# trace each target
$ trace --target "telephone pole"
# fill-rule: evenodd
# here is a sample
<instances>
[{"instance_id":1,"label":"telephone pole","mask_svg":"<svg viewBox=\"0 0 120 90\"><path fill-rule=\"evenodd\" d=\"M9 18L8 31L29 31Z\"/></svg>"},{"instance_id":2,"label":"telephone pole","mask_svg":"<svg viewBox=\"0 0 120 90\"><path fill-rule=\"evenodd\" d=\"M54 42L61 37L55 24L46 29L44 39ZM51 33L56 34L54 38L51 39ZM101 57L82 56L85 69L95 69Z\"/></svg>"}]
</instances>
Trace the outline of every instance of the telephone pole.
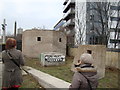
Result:
<instances>
[{"instance_id":1,"label":"telephone pole","mask_svg":"<svg viewBox=\"0 0 120 90\"><path fill-rule=\"evenodd\" d=\"M16 32L17 26L17 22L15 20L14 29L14 36L16 39Z\"/></svg>"}]
</instances>

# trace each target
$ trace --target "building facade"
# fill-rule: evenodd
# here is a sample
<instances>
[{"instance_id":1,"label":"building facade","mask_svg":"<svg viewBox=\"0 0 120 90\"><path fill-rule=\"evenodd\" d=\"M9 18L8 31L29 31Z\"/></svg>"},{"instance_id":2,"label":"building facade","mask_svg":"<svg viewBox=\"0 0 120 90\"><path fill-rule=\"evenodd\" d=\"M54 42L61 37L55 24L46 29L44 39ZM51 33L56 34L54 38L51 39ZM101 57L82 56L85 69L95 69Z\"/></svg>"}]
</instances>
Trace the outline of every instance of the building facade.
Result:
<instances>
[{"instance_id":1,"label":"building facade","mask_svg":"<svg viewBox=\"0 0 120 90\"><path fill-rule=\"evenodd\" d=\"M83 1L85 2L78 0L65 0L64 4L63 2L64 7L63 12L64 13L63 18L66 22L62 27L63 27L67 34L67 42L69 46L79 46L79 44L83 44L81 45L87 44L91 44L93 45L100 44L108 46L109 48L113 48L112 44L115 44L115 43L112 42L116 42L116 47L117 49L118 47L120 42L118 36L119 38L119 31L117 26L116 31L114 30L111 31L111 26L113 26L117 25L119 18L119 2L109 2L107 0L105 1L99 1L99 0L95 2L89 0ZM117 17L116 17L112 15L115 11L117 15ZM114 39L113 41L112 37L113 38L112 36L116 37ZM114 22L113 24L113 20L115 21L116 18L116 23ZM116 6L112 6L115 4L116 3ZM112 10L111 7L114 7ZM111 11L114 10L114 12ZM110 22L111 24L111 25L109 24ZM115 29L115 28L116 27L112 28ZM115 9L116 8L118 9ZM110 19L111 18L113 19Z\"/></svg>"},{"instance_id":2,"label":"building facade","mask_svg":"<svg viewBox=\"0 0 120 90\"><path fill-rule=\"evenodd\" d=\"M63 20L67 21L66 22L63 26L66 34L67 36L67 45L70 46L74 46L75 42L75 0L65 0L64 4L63 2L64 7L63 11L64 15L63 16Z\"/></svg>"},{"instance_id":3,"label":"building facade","mask_svg":"<svg viewBox=\"0 0 120 90\"><path fill-rule=\"evenodd\" d=\"M112 13L115 13L112 15L111 16L109 20L110 34L109 43L108 44L108 48L120 48L120 1L119 1L115 3L112 3L110 9Z\"/></svg>"},{"instance_id":4,"label":"building facade","mask_svg":"<svg viewBox=\"0 0 120 90\"><path fill-rule=\"evenodd\" d=\"M41 53L50 52L58 52L64 55L66 55L66 37L64 33L59 31L48 30L32 29L30 30L26 30L23 32L22 39L22 51L24 55L30 57L37 58L39 57Z\"/></svg>"},{"instance_id":5,"label":"building facade","mask_svg":"<svg viewBox=\"0 0 120 90\"><path fill-rule=\"evenodd\" d=\"M65 22L65 20L61 19L60 19L56 25L55 23L55 27L54 25L53 30L59 31L58 30L64 31L63 30L63 26Z\"/></svg>"}]
</instances>

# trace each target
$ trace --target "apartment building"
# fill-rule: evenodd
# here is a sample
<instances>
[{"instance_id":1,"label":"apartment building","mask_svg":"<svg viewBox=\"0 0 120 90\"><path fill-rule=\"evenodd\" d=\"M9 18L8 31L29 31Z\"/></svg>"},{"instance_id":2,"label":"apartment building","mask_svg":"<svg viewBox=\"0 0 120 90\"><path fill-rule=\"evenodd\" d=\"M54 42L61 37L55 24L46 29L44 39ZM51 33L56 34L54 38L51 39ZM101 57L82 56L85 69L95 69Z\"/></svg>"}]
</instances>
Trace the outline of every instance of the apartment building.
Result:
<instances>
[{"instance_id":1,"label":"apartment building","mask_svg":"<svg viewBox=\"0 0 120 90\"><path fill-rule=\"evenodd\" d=\"M63 2L64 7L63 11L64 15L63 16L63 20L67 21L66 22L63 26L67 36L67 44L70 46L74 46L75 42L75 0L65 0L64 4Z\"/></svg>"},{"instance_id":2,"label":"apartment building","mask_svg":"<svg viewBox=\"0 0 120 90\"><path fill-rule=\"evenodd\" d=\"M110 30L111 26L115 26L116 19L118 23L119 17L120 16L114 17L116 16L112 17L108 14L110 12L113 10L115 11L113 12L117 12L119 11L119 6L118 2L110 2L110 7L112 7L113 8L109 9L109 2L106 1L108 0L101 2L102 1L95 2L87 0L86 1L76 0L65 0L63 4L64 6L63 12L64 14L62 19L62 23L64 20L64 24L58 27L62 27L63 28L58 30L64 30L65 33L66 31L67 38L67 42L68 46L73 46L71 47L78 46L80 44L84 45L87 44L93 44L91 45L101 44L108 45L109 48L113 48L113 45L115 41L116 43L117 48L118 46L120 41L118 40L117 39L119 35L119 33L117 33L115 36L115 30ZM115 22L110 26L108 25L110 24L107 24L111 22ZM113 3L117 3L116 6L116 7L111 5L115 4ZM113 41L113 36L115 37L116 35L116 37ZM108 11L105 11L105 8L108 9ZM111 18L113 18L109 20L107 19L111 17ZM110 35L108 35L109 33L110 31ZM118 13L116 14L119 15ZM118 28L117 31L118 32ZM116 8L118 9L115 9Z\"/></svg>"},{"instance_id":3,"label":"apartment building","mask_svg":"<svg viewBox=\"0 0 120 90\"><path fill-rule=\"evenodd\" d=\"M115 14L111 15L109 23L110 31L110 36L108 46L108 48L120 48L120 1L117 2L112 4L110 8L112 13L113 13Z\"/></svg>"},{"instance_id":4,"label":"apartment building","mask_svg":"<svg viewBox=\"0 0 120 90\"><path fill-rule=\"evenodd\" d=\"M65 20L61 19L60 19L57 24L56 23L53 29L54 30L63 30L63 25L65 24Z\"/></svg>"},{"instance_id":5,"label":"apartment building","mask_svg":"<svg viewBox=\"0 0 120 90\"><path fill-rule=\"evenodd\" d=\"M64 15L63 16L63 20L67 21L66 22L63 26L66 30L67 34L67 41L68 45L75 46L79 45L80 44L84 45L85 44L97 44L99 40L98 41L98 36L95 32L94 30L94 26L95 24L98 25L99 23L97 21L99 21L99 18L96 16L98 16L97 13L96 14L94 10L92 10L92 2L85 2L87 1L82 2L79 0L65 0L64 4L63 2L64 7L63 11ZM96 22L95 21L94 23L93 18L97 18L98 20L96 20ZM95 16L97 17L94 17Z\"/></svg>"}]
</instances>

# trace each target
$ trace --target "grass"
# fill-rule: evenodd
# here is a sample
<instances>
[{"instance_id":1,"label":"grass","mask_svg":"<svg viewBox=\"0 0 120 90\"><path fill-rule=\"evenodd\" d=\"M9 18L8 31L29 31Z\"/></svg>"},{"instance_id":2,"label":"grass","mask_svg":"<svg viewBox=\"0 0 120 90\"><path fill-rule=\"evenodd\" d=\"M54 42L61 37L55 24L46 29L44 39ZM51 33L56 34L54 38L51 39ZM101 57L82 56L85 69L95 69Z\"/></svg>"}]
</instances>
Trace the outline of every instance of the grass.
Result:
<instances>
[{"instance_id":1,"label":"grass","mask_svg":"<svg viewBox=\"0 0 120 90\"><path fill-rule=\"evenodd\" d=\"M26 58L26 65L37 69L44 72L56 77L57 77L64 80L68 82L72 82L71 81L73 74L73 72L71 72L71 64L73 61L72 60L73 58L72 57L68 57L64 65L56 66L54 66L44 67L40 65L40 60L36 59Z\"/></svg>"},{"instance_id":2,"label":"grass","mask_svg":"<svg viewBox=\"0 0 120 90\"><path fill-rule=\"evenodd\" d=\"M44 67L40 65L40 61L39 59L25 58L26 62L26 65L34 68L49 74L56 77L66 81L69 82L73 81L72 80L73 74L74 74L71 70L71 66L73 61L73 57L68 57L67 56L66 61L64 65L56 66L54 66ZM99 84L98 88L117 88L118 86L118 70L112 69L114 70L108 69L106 69L105 76L105 77L100 80L99 79Z\"/></svg>"},{"instance_id":3,"label":"grass","mask_svg":"<svg viewBox=\"0 0 120 90\"><path fill-rule=\"evenodd\" d=\"M21 88L23 89L24 87L24 89L29 88L39 88L43 89L35 79L30 75L24 75L23 78L23 83Z\"/></svg>"},{"instance_id":4,"label":"grass","mask_svg":"<svg viewBox=\"0 0 120 90\"><path fill-rule=\"evenodd\" d=\"M112 69L106 68L105 75L105 77L103 79L99 80L99 88L118 88L118 84L119 76L118 74L120 71L116 69Z\"/></svg>"}]
</instances>

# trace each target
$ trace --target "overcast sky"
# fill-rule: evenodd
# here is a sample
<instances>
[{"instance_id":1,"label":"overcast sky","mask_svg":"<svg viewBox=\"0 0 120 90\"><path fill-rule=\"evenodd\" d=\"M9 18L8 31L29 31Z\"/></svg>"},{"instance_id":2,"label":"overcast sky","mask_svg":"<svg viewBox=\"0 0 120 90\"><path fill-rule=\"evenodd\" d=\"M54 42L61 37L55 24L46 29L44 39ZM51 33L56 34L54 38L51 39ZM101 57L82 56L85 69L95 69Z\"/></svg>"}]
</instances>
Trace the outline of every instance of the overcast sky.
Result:
<instances>
[{"instance_id":1,"label":"overcast sky","mask_svg":"<svg viewBox=\"0 0 120 90\"><path fill-rule=\"evenodd\" d=\"M0 24L4 23L3 22L4 17L6 20L7 25L6 30L7 28L7 33L13 33L14 27L14 22L17 21L17 28L21 27L21 28L25 29L23 30L30 29L35 27L39 27L41 28L45 27L47 29L53 29L53 26L62 18L63 14L63 2L66 0L0 0L1 1L0 4Z\"/></svg>"}]
</instances>

